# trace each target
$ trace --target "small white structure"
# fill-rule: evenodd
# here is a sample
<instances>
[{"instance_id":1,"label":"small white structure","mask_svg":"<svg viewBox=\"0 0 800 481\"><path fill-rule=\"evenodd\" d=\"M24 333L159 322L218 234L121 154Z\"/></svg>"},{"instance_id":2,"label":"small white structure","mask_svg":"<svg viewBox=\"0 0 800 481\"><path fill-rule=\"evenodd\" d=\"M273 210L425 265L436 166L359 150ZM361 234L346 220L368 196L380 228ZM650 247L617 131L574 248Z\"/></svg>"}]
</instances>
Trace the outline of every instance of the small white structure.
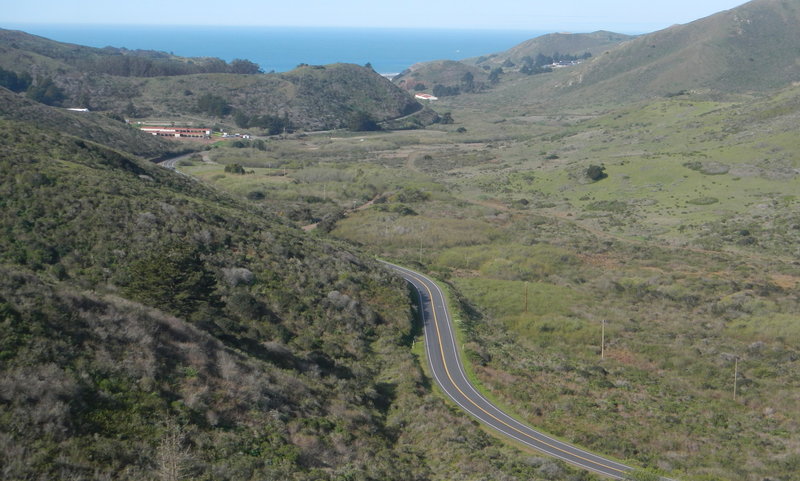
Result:
<instances>
[{"instance_id":1,"label":"small white structure","mask_svg":"<svg viewBox=\"0 0 800 481\"><path fill-rule=\"evenodd\" d=\"M438 100L438 98L430 94L422 93L418 93L414 95L416 99L432 101Z\"/></svg>"},{"instance_id":2,"label":"small white structure","mask_svg":"<svg viewBox=\"0 0 800 481\"><path fill-rule=\"evenodd\" d=\"M141 127L141 130L145 132L150 133L155 136L194 138L209 138L211 135L211 130L203 128L171 127Z\"/></svg>"}]
</instances>

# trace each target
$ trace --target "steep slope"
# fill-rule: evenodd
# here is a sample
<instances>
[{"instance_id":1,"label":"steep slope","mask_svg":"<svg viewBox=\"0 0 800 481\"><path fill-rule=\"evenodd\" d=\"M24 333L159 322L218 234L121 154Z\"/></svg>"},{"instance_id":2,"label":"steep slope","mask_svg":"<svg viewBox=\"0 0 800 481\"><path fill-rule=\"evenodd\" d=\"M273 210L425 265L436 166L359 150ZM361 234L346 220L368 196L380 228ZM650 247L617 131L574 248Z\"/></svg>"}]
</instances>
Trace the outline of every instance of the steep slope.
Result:
<instances>
[{"instance_id":1,"label":"steep slope","mask_svg":"<svg viewBox=\"0 0 800 481\"><path fill-rule=\"evenodd\" d=\"M306 468L341 465L361 447L341 454L314 432L332 430L339 423L371 450L387 450L386 441L366 434L380 419L391 401L375 376L384 369L372 349L395 349L409 329L398 282L331 245L309 243L274 219L262 219L190 180L78 139L3 121L2 208L3 316L3 384L0 390L6 462L12 478L23 478L32 472L62 478L99 469L115 477L142 478L157 463L161 441L180 429L180 449L194 452L185 472L209 472L234 462L249 473L285 473ZM325 427L303 427L306 420L325 417ZM66 453L48 469L52 452ZM40 436L47 441L38 447L33 441Z\"/></svg>"},{"instance_id":2,"label":"steep slope","mask_svg":"<svg viewBox=\"0 0 800 481\"><path fill-rule=\"evenodd\" d=\"M535 468L490 439L429 394L430 389L408 347L413 335L406 285L372 261L363 260L330 241L314 240L274 218L180 175L94 143L20 121L0 120L0 360L0 464L6 479L419 479L467 477L538 479Z\"/></svg>"},{"instance_id":3,"label":"steep slope","mask_svg":"<svg viewBox=\"0 0 800 481\"><path fill-rule=\"evenodd\" d=\"M73 112L63 109L55 109L27 99L0 86L0 118L13 121L36 123L36 127L56 130L146 158L159 158L182 149L181 145L144 133L137 129L131 127L121 120L93 112Z\"/></svg>"},{"instance_id":4,"label":"steep slope","mask_svg":"<svg viewBox=\"0 0 800 481\"><path fill-rule=\"evenodd\" d=\"M787 85L800 75L800 65L797 61L797 52L800 47L800 33L796 27L800 21L800 2L781 0L755 0L737 8L719 13L685 25L680 25L634 39L574 70L569 78L560 84L562 93L577 93L584 97L603 95L611 99L634 98L675 93L685 90L700 90L729 93L767 90Z\"/></svg>"}]
</instances>

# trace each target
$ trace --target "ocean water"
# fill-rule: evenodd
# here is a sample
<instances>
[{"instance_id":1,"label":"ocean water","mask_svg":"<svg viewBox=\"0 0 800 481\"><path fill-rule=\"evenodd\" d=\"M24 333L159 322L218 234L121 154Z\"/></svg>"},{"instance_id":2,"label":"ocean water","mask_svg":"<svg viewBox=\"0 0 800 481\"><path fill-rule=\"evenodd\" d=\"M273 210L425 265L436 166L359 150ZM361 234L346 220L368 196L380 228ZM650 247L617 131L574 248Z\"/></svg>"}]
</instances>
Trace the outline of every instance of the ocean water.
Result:
<instances>
[{"instance_id":1,"label":"ocean water","mask_svg":"<svg viewBox=\"0 0 800 481\"><path fill-rule=\"evenodd\" d=\"M316 65L343 62L361 64L370 63L377 72L385 74L400 72L417 62L444 59L457 60L500 52L546 32L517 30L458 30L284 27L138 26L33 25L0 25L1 28L21 30L58 41L103 48L107 46L164 51L187 57L218 57L228 61L238 58L247 59L259 64L264 71L289 71L301 63Z\"/></svg>"}]
</instances>

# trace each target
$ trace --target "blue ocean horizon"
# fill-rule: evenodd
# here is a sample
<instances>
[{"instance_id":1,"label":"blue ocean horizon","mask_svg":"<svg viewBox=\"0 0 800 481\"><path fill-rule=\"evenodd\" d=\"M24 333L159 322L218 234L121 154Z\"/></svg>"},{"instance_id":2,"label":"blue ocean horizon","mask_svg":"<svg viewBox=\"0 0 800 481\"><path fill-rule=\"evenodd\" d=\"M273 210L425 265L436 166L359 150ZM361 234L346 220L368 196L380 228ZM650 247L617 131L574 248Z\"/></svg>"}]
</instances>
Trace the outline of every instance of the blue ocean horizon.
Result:
<instances>
[{"instance_id":1,"label":"blue ocean horizon","mask_svg":"<svg viewBox=\"0 0 800 481\"><path fill-rule=\"evenodd\" d=\"M444 59L461 60L504 51L524 41L547 33L542 31L510 30L475 30L388 28L292 27L134 26L70 25L0 25L0 28L20 30L57 41L101 48L108 46L131 49L158 50L188 57L217 57L227 61L239 58L255 62L266 72L285 72L302 63L320 65L340 62L364 65L369 62L377 72L384 74L396 74L419 62Z\"/></svg>"}]
</instances>

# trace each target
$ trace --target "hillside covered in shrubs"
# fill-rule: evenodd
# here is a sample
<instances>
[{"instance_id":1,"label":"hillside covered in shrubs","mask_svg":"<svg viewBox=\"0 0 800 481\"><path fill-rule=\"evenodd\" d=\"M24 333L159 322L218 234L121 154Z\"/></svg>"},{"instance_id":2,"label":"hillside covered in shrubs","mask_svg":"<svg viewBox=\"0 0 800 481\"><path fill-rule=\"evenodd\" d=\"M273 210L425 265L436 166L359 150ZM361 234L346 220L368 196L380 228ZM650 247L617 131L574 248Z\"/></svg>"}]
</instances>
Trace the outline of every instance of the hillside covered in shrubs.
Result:
<instances>
[{"instance_id":1,"label":"hillside covered in shrubs","mask_svg":"<svg viewBox=\"0 0 800 481\"><path fill-rule=\"evenodd\" d=\"M404 479L567 479L571 472L553 460L528 459L499 444L431 394L431 387L410 347L415 331L407 286L376 263L343 248L334 241L311 238L278 219L183 176L96 143L15 120L0 120L0 230L0 460L4 479Z\"/></svg>"},{"instance_id":2,"label":"hillside covered in shrubs","mask_svg":"<svg viewBox=\"0 0 800 481\"><path fill-rule=\"evenodd\" d=\"M275 119L284 122L278 130L316 130L346 127L347 119L358 113L365 113L379 122L396 119L423 110L423 106L410 95L367 66L340 64L321 66L299 65L294 71L283 73L262 73L256 64L240 58L229 63L215 58L184 58L162 52L129 50L117 48L94 48L57 42L22 32L0 29L0 85L42 103L53 106L83 108L104 112L131 119L158 118L242 128L257 127L270 131Z\"/></svg>"}]
</instances>

